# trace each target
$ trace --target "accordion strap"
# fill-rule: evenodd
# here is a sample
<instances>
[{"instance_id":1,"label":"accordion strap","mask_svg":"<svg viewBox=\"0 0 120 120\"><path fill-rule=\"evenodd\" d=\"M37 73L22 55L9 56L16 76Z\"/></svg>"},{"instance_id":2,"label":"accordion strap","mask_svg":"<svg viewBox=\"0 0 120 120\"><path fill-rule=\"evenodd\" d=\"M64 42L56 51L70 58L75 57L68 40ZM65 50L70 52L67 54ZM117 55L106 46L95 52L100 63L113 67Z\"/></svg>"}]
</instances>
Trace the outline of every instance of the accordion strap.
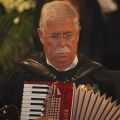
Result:
<instances>
[{"instance_id":1,"label":"accordion strap","mask_svg":"<svg viewBox=\"0 0 120 120\"><path fill-rule=\"evenodd\" d=\"M55 80L56 80L57 77L44 65L39 62L36 61L32 59L27 59L25 60L21 62L20 61L20 65L28 69L34 73L40 75L42 75L50 79Z\"/></svg>"},{"instance_id":2,"label":"accordion strap","mask_svg":"<svg viewBox=\"0 0 120 120\"><path fill-rule=\"evenodd\" d=\"M88 62L87 64L81 66L78 70L73 76L71 79L73 81L75 81L83 77L91 74L101 69L101 68L105 68L106 67L94 61L90 61L92 62Z\"/></svg>"},{"instance_id":3,"label":"accordion strap","mask_svg":"<svg viewBox=\"0 0 120 120\"><path fill-rule=\"evenodd\" d=\"M41 63L36 61L36 60L31 59L27 59L23 61L19 64L33 72L34 73L40 75L42 75L48 78L53 80L57 80L57 76L53 74L50 70L51 69L48 69L45 65ZM102 68L106 67L96 62L92 61L90 62L89 62L86 64L81 66L73 76L70 80L71 81L75 81L83 77L91 74Z\"/></svg>"}]
</instances>

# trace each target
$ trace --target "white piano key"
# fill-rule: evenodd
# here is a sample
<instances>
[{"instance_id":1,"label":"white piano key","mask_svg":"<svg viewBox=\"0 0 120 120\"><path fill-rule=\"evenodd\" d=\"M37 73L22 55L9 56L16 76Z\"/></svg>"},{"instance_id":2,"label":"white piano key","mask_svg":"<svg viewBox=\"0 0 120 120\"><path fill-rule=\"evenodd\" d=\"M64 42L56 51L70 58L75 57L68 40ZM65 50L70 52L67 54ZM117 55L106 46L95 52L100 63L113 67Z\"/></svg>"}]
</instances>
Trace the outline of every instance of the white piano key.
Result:
<instances>
[{"instance_id":1,"label":"white piano key","mask_svg":"<svg viewBox=\"0 0 120 120\"><path fill-rule=\"evenodd\" d=\"M24 100L23 98L22 103L44 103L44 100Z\"/></svg>"},{"instance_id":2,"label":"white piano key","mask_svg":"<svg viewBox=\"0 0 120 120\"><path fill-rule=\"evenodd\" d=\"M25 104L23 102L22 107L23 108L27 107L36 108L42 108L44 106L42 105L37 105Z\"/></svg>"},{"instance_id":3,"label":"white piano key","mask_svg":"<svg viewBox=\"0 0 120 120\"><path fill-rule=\"evenodd\" d=\"M47 92L48 91L47 87L46 89L40 88L42 89L34 88L24 88L23 91L38 91L43 92Z\"/></svg>"},{"instance_id":4,"label":"white piano key","mask_svg":"<svg viewBox=\"0 0 120 120\"><path fill-rule=\"evenodd\" d=\"M42 107L34 108L28 107L30 108L26 107L27 108L23 107L22 107L21 111L27 112L28 111L41 111L42 110L43 112L44 108Z\"/></svg>"},{"instance_id":5,"label":"white piano key","mask_svg":"<svg viewBox=\"0 0 120 120\"><path fill-rule=\"evenodd\" d=\"M24 88L27 87L32 88L33 86L42 87L49 87L49 85L41 84L24 84Z\"/></svg>"},{"instance_id":6,"label":"white piano key","mask_svg":"<svg viewBox=\"0 0 120 120\"><path fill-rule=\"evenodd\" d=\"M44 94L46 93L42 94L38 93L27 92L23 92L23 97L25 94L25 96L29 95L33 95L46 96L47 94L48 93Z\"/></svg>"},{"instance_id":7,"label":"white piano key","mask_svg":"<svg viewBox=\"0 0 120 120\"><path fill-rule=\"evenodd\" d=\"M23 112L22 110L21 115L21 116L28 115L29 116L31 114L35 114L40 115L44 113L42 112L34 112L28 111L30 112Z\"/></svg>"},{"instance_id":8,"label":"white piano key","mask_svg":"<svg viewBox=\"0 0 120 120\"><path fill-rule=\"evenodd\" d=\"M45 99L46 97L46 95L42 96L38 95L32 95L30 96L23 96L23 99L28 99L37 98L41 98Z\"/></svg>"},{"instance_id":9,"label":"white piano key","mask_svg":"<svg viewBox=\"0 0 120 120\"><path fill-rule=\"evenodd\" d=\"M40 117L30 116L21 116L21 120L26 120L33 119L33 120L38 118Z\"/></svg>"}]
</instances>

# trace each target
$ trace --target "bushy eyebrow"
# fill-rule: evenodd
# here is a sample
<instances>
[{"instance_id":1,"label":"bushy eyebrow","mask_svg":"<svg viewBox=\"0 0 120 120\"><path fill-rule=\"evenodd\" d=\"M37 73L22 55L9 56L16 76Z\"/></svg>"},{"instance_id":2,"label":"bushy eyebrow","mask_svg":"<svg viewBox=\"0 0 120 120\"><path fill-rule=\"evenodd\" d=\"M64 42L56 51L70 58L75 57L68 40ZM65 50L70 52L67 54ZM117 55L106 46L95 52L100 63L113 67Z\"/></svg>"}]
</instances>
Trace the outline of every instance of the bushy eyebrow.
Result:
<instances>
[{"instance_id":1,"label":"bushy eyebrow","mask_svg":"<svg viewBox=\"0 0 120 120\"><path fill-rule=\"evenodd\" d=\"M68 32L64 32L63 34L73 34L73 32L71 31L66 31ZM55 32L50 35L60 35L61 33L57 32Z\"/></svg>"},{"instance_id":2,"label":"bushy eyebrow","mask_svg":"<svg viewBox=\"0 0 120 120\"><path fill-rule=\"evenodd\" d=\"M68 32L64 32L64 34L73 34L73 32L71 31L66 31Z\"/></svg>"},{"instance_id":3,"label":"bushy eyebrow","mask_svg":"<svg viewBox=\"0 0 120 120\"><path fill-rule=\"evenodd\" d=\"M60 35L60 33L56 32L58 33L53 32L55 33L51 33L50 35Z\"/></svg>"}]
</instances>

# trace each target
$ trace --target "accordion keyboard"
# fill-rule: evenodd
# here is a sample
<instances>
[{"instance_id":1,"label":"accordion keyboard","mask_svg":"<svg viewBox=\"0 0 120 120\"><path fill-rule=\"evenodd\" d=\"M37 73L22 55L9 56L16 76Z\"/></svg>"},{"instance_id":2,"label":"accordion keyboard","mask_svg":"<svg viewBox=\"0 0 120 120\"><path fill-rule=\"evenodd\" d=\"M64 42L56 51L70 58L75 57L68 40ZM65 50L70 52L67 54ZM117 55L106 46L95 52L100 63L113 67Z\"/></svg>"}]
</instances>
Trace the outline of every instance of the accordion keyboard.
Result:
<instances>
[{"instance_id":1,"label":"accordion keyboard","mask_svg":"<svg viewBox=\"0 0 120 120\"><path fill-rule=\"evenodd\" d=\"M31 120L35 119L39 117L43 114L42 111L43 106L44 108L44 100L46 99L48 92L49 85L48 87L48 85L38 84L24 84L23 94L22 105L21 111L21 115L20 119L23 120Z\"/></svg>"}]
</instances>

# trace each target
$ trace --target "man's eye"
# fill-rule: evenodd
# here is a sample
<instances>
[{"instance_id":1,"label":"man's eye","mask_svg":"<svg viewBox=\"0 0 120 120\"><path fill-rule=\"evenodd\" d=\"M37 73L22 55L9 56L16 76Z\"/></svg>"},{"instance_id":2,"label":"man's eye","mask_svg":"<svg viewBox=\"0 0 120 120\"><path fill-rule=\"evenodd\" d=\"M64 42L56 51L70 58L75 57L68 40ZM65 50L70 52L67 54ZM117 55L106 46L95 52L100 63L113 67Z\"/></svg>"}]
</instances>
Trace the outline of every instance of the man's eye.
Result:
<instances>
[{"instance_id":1,"label":"man's eye","mask_svg":"<svg viewBox=\"0 0 120 120\"><path fill-rule=\"evenodd\" d=\"M49 36L53 39L55 39L59 37L56 35L53 35Z\"/></svg>"},{"instance_id":2,"label":"man's eye","mask_svg":"<svg viewBox=\"0 0 120 120\"><path fill-rule=\"evenodd\" d=\"M70 36L74 36L71 34L66 35L69 37Z\"/></svg>"},{"instance_id":3,"label":"man's eye","mask_svg":"<svg viewBox=\"0 0 120 120\"><path fill-rule=\"evenodd\" d=\"M66 34L65 37L67 38L69 38L74 35L71 34Z\"/></svg>"}]
</instances>

